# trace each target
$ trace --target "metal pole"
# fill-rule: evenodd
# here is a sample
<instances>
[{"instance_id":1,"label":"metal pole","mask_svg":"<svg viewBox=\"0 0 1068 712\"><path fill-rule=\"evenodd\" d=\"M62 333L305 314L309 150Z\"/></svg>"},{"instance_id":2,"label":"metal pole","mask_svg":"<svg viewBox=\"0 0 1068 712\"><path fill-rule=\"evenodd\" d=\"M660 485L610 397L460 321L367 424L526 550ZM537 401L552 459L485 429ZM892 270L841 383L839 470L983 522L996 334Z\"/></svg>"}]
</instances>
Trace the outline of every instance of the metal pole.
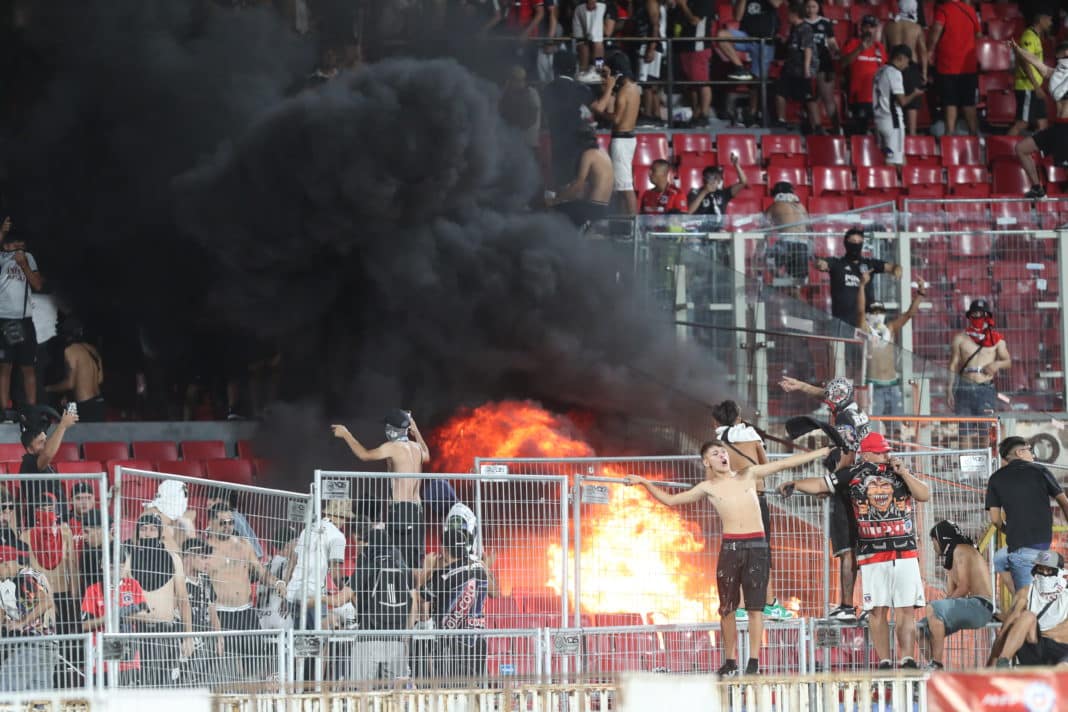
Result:
<instances>
[{"instance_id":1,"label":"metal pole","mask_svg":"<svg viewBox=\"0 0 1068 712\"><path fill-rule=\"evenodd\" d=\"M116 465L114 485L111 489L113 502L114 524L115 528L121 528L122 478L123 467ZM106 608L111 609L111 616L105 620L105 630L109 633L117 633L118 631L115 625L118 619L118 585L109 591L105 589L104 593L107 601ZM116 584L121 581L121 568L122 564L121 547L121 531L116 531L113 541L113 559L111 563L115 567L113 580ZM117 674L108 677L118 678Z\"/></svg>"},{"instance_id":2,"label":"metal pole","mask_svg":"<svg viewBox=\"0 0 1068 712\"><path fill-rule=\"evenodd\" d=\"M573 550L574 572L573 595L575 606L573 618L573 626L577 628L581 627L581 544L582 540L581 531L581 495L583 475L576 475L574 485L572 489L571 504L573 517L574 541ZM565 555L568 549L564 548Z\"/></svg>"},{"instance_id":3,"label":"metal pole","mask_svg":"<svg viewBox=\"0 0 1068 712\"><path fill-rule=\"evenodd\" d=\"M667 37L665 41L667 68L667 94L666 98L667 102L667 128L673 128L673 118L674 114L673 109L674 71L673 54L673 38Z\"/></svg>"},{"instance_id":4,"label":"metal pole","mask_svg":"<svg viewBox=\"0 0 1068 712\"><path fill-rule=\"evenodd\" d=\"M762 118L763 128L767 129L769 126L769 115L767 103L767 73L766 68L768 64L768 59L766 43L766 38L761 38L759 45L761 70L760 85Z\"/></svg>"},{"instance_id":5,"label":"metal pole","mask_svg":"<svg viewBox=\"0 0 1068 712\"><path fill-rule=\"evenodd\" d=\"M559 484L561 527L561 562L560 566L561 584L561 620L566 623L568 619L568 591L569 587L568 577L567 554L569 546L568 498L569 490L566 476L561 479ZM577 598L575 604L575 617L579 617L579 606Z\"/></svg>"},{"instance_id":6,"label":"metal pole","mask_svg":"<svg viewBox=\"0 0 1068 712\"><path fill-rule=\"evenodd\" d=\"M830 549L829 535L830 529L830 499L824 499L821 503L824 537L823 578L823 596L821 617L827 613L830 609L830 564L832 553Z\"/></svg>"},{"instance_id":7,"label":"metal pole","mask_svg":"<svg viewBox=\"0 0 1068 712\"><path fill-rule=\"evenodd\" d=\"M107 503L107 477L105 472L99 475L99 491L102 497L101 518L104 540L101 548L102 578L102 592L105 601L104 614L104 630L108 632L117 631L113 607L109 599L114 598L117 605L117 597L109 597L107 593L118 588L113 589L111 565L110 536L110 521ZM118 540L122 537L117 535L114 539ZM121 577L116 581L121 581Z\"/></svg>"}]
</instances>

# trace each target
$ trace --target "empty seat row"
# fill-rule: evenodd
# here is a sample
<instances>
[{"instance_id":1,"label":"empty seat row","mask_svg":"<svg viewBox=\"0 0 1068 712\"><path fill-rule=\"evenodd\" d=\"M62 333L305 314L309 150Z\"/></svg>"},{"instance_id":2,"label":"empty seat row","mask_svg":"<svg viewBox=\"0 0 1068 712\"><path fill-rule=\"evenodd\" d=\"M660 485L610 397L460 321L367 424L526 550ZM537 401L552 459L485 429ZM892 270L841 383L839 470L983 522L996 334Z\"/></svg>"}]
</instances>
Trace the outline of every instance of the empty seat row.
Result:
<instances>
[{"instance_id":1,"label":"empty seat row","mask_svg":"<svg viewBox=\"0 0 1068 712\"><path fill-rule=\"evenodd\" d=\"M235 484L252 484L258 476L265 474L267 470L266 460L238 458L212 458L201 460L163 460L157 461L122 458L103 461L89 460L71 460L53 463L58 474L94 474L106 472L110 481L114 478L115 468L119 466L128 468L195 478L204 478L216 481ZM0 474L19 474L21 461L0 461Z\"/></svg>"},{"instance_id":2,"label":"empty seat row","mask_svg":"<svg viewBox=\"0 0 1068 712\"><path fill-rule=\"evenodd\" d=\"M171 441L136 441L129 443L118 441L108 442L62 443L53 462L77 461L83 459L101 462L131 458L154 461L201 460L223 459L230 456L223 440L177 442ZM26 453L21 443L0 443L0 462L20 459ZM240 457L249 458L254 457L250 441L238 441L237 452Z\"/></svg>"}]
</instances>

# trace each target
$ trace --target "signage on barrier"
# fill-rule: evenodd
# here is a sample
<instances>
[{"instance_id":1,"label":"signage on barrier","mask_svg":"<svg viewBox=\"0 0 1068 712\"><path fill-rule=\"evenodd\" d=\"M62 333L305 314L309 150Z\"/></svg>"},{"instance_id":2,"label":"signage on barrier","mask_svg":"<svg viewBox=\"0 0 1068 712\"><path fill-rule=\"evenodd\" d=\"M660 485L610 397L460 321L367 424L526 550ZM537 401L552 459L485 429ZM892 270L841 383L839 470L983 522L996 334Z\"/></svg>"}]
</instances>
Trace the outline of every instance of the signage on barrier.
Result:
<instances>
[{"instance_id":1,"label":"signage on barrier","mask_svg":"<svg viewBox=\"0 0 1068 712\"><path fill-rule=\"evenodd\" d=\"M608 485L582 485L581 502L591 504L606 504L610 501Z\"/></svg>"},{"instance_id":2,"label":"signage on barrier","mask_svg":"<svg viewBox=\"0 0 1068 712\"><path fill-rule=\"evenodd\" d=\"M928 699L930 712L955 712L960 709L975 712L1054 712L1063 708L1063 701L1068 698L1068 674L1051 671L1028 673L989 674L939 673L932 675L928 683Z\"/></svg>"},{"instance_id":3,"label":"signage on barrier","mask_svg":"<svg viewBox=\"0 0 1068 712\"><path fill-rule=\"evenodd\" d=\"M986 458L981 455L960 455L959 459L961 479L979 479L985 477L987 473Z\"/></svg>"},{"instance_id":4,"label":"signage on barrier","mask_svg":"<svg viewBox=\"0 0 1068 712\"><path fill-rule=\"evenodd\" d=\"M307 508L307 502L301 500L291 499L287 501L286 513L287 511L287 520L291 522L304 522Z\"/></svg>"},{"instance_id":5,"label":"signage on barrier","mask_svg":"<svg viewBox=\"0 0 1068 712\"><path fill-rule=\"evenodd\" d=\"M553 636L553 649L556 654L568 655L579 654L581 647L580 635L576 633L558 633Z\"/></svg>"},{"instance_id":6,"label":"signage on barrier","mask_svg":"<svg viewBox=\"0 0 1068 712\"><path fill-rule=\"evenodd\" d=\"M351 499L350 492L350 480L346 479L335 479L331 480L322 480L322 499L326 500Z\"/></svg>"}]
</instances>

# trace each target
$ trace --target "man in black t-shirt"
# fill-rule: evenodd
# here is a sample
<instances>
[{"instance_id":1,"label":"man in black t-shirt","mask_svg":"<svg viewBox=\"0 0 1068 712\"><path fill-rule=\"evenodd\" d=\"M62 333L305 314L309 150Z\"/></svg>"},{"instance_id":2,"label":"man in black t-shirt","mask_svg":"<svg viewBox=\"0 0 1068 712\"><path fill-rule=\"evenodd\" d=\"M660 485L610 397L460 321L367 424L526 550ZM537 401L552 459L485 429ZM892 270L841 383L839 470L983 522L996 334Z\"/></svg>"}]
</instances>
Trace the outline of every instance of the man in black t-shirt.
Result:
<instances>
[{"instance_id":1,"label":"man in black t-shirt","mask_svg":"<svg viewBox=\"0 0 1068 712\"><path fill-rule=\"evenodd\" d=\"M1006 534L1007 542L1008 565L1015 587L1019 589L1031 583L1031 569L1039 552L1050 549L1052 538L1052 517L1049 500L1053 498L1068 519L1068 498L1050 471L1035 462L1031 446L1023 437L1010 436L999 444L999 454L1006 464L993 473L988 483L985 504L991 522Z\"/></svg>"},{"instance_id":2,"label":"man in black t-shirt","mask_svg":"<svg viewBox=\"0 0 1068 712\"><path fill-rule=\"evenodd\" d=\"M811 25L803 20L803 6L796 0L791 3L788 15L790 26L790 32L786 45L786 57L777 86L776 105L778 122L784 126L786 122L786 103L788 99L805 104L810 132L815 132L820 125L820 111L815 90L815 78L819 68L820 57L815 40L815 31Z\"/></svg>"},{"instance_id":3,"label":"man in black t-shirt","mask_svg":"<svg viewBox=\"0 0 1068 712\"><path fill-rule=\"evenodd\" d=\"M560 49L554 54L553 62L556 78L542 89L542 111L550 134L552 161L552 188L559 188L566 185L574 178L580 157L584 149L580 138L583 128L590 126L588 118L593 117L588 108L595 98L590 87L575 80L576 64L575 54Z\"/></svg>"},{"instance_id":4,"label":"man in black t-shirt","mask_svg":"<svg viewBox=\"0 0 1068 712\"><path fill-rule=\"evenodd\" d=\"M896 279L901 277L901 266L885 261L863 256L864 240L864 231L858 228L852 228L846 231L844 238L845 255L841 257L819 258L816 262L817 270L830 273L832 310L832 315L837 319L846 322L846 327L841 327L841 333L852 335L856 321L857 307L857 295L861 286L861 274L866 271L876 273L891 273ZM866 304L876 301L873 283L869 282L866 288Z\"/></svg>"},{"instance_id":5,"label":"man in black t-shirt","mask_svg":"<svg viewBox=\"0 0 1068 712\"><path fill-rule=\"evenodd\" d=\"M689 193L687 202L689 213L710 216L707 223L710 229L717 230L723 227L725 220L725 213L728 203L740 192L748 187L746 176L740 165L739 157L732 152L730 159L737 173L738 181L728 188L724 187L723 169L718 166L709 166L704 169L702 175L705 184L699 189L693 189Z\"/></svg>"},{"instance_id":6,"label":"man in black t-shirt","mask_svg":"<svg viewBox=\"0 0 1068 712\"><path fill-rule=\"evenodd\" d=\"M65 411L51 435L46 436L45 431L34 426L22 432L21 441L27 453L22 458L19 474L38 474L55 473L52 463L68 429L78 422L78 414ZM21 501L32 509L42 501L42 495L46 492L53 494L57 502L65 502L64 493L58 481L54 480L25 481L21 489ZM60 511L66 511L64 506Z\"/></svg>"}]
</instances>

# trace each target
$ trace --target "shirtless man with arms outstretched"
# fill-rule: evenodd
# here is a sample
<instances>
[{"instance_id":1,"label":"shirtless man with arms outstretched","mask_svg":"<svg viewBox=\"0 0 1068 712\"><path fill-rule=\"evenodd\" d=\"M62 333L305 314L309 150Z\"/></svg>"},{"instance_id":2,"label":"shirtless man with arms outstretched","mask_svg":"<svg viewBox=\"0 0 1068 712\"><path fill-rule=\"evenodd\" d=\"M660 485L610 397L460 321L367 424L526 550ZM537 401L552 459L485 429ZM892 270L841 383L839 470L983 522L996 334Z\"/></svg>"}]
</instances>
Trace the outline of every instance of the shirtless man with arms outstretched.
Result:
<instances>
[{"instance_id":1,"label":"shirtless man with arms outstretched","mask_svg":"<svg viewBox=\"0 0 1068 712\"><path fill-rule=\"evenodd\" d=\"M686 492L671 494L639 476L629 475L624 479L629 484L641 484L661 503L672 506L694 503L706 496L722 520L722 543L717 568L717 587L719 595L725 662L716 673L722 677L738 675L737 654L738 634L735 614L743 589L749 617L750 654L757 653L757 657L750 657L746 666L746 674L759 674L759 653L763 632L762 618L770 568L770 551L767 544L757 492L766 476L821 459L830 452L829 448L791 456L774 462L749 466L739 472L731 470L729 449L717 439L702 444L700 453L705 470L705 479Z\"/></svg>"},{"instance_id":2,"label":"shirtless man with arms outstretched","mask_svg":"<svg viewBox=\"0 0 1068 712\"><path fill-rule=\"evenodd\" d=\"M332 425L333 436L345 441L355 456L363 462L386 460L390 472L409 474L422 473L422 465L430 460L429 449L410 412L395 408L385 416L385 433L388 441L369 451L342 425ZM402 552L409 567L414 569L422 566L423 547L423 516L420 492L422 482L420 478L398 478L391 479L391 498L386 519L391 529L391 539Z\"/></svg>"}]
</instances>

